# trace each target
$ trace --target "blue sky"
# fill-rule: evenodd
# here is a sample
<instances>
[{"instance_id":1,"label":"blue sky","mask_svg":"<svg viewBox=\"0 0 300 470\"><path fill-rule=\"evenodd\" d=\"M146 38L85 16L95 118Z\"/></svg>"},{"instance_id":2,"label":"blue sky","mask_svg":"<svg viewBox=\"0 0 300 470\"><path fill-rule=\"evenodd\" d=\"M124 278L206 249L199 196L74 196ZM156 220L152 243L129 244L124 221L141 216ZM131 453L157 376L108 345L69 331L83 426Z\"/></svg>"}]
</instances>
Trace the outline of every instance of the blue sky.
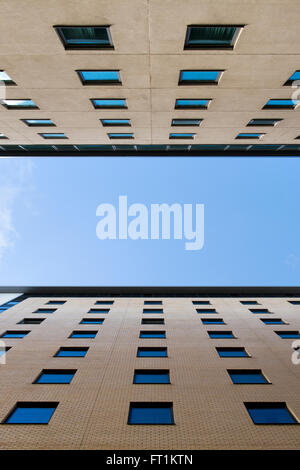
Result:
<instances>
[{"instance_id":1,"label":"blue sky","mask_svg":"<svg viewBox=\"0 0 300 470\"><path fill-rule=\"evenodd\" d=\"M300 191L300 159L285 157L247 158L243 157L209 158L168 157L161 158L60 158L0 159L0 285L295 285L299 284L300 268L300 221L299 213ZM100 240L96 237L96 207L102 203L118 204L118 195L127 195L129 204L138 202L149 206L156 203L205 204L205 241L203 249L198 251L185 251L184 240Z\"/></svg>"}]
</instances>

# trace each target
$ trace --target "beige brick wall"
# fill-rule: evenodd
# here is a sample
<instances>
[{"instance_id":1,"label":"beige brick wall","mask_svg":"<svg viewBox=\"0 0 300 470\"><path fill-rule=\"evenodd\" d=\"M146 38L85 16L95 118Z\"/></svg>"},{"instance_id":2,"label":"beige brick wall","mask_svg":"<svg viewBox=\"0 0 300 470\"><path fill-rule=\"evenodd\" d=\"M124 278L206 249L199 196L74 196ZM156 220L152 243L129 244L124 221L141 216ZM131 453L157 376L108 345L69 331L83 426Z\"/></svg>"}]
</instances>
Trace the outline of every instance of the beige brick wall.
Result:
<instances>
[{"instance_id":1,"label":"beige brick wall","mask_svg":"<svg viewBox=\"0 0 300 470\"><path fill-rule=\"evenodd\" d=\"M291 340L283 340L273 332L280 329L300 330L300 306L293 306L284 298L257 298L263 307L269 308L276 316L287 321L290 325L265 325L258 319L264 316L250 313L247 306L241 305L238 298L209 298L226 325L206 326L199 319L210 315L198 315L190 298L163 298L165 325L141 325L144 298L116 298L108 315L95 315L106 319L102 325L82 325L78 324L98 298L64 298L67 302L50 315L36 315L47 319L39 325L16 325L24 317L31 317L34 310L45 305L49 298L29 298L0 315L0 334L9 329L32 330L24 339L6 339L6 345L13 347L7 354L7 363L0 366L0 421L4 420L17 401L58 401L59 405L48 425L0 425L0 449L296 449L300 447L300 425L254 425L243 404L247 401L285 401L296 416L300 419L300 367L291 362ZM176 426L127 426L129 405L130 401L172 401ZM261 368L273 385L233 385L226 371L230 368ZM170 369L171 385L133 385L134 368L159 368ZM77 372L71 384L65 385L32 384L43 368L75 368ZM136 358L137 346L157 346L168 346L169 358ZM245 346L252 358L219 358L215 346ZM57 358L53 356L61 346L90 346L86 358ZM139 339L140 329L166 329L167 339ZM100 330L95 339L67 339L73 329ZM209 339L207 330L231 329L238 339ZM147 318L156 316L147 314Z\"/></svg>"}]
</instances>

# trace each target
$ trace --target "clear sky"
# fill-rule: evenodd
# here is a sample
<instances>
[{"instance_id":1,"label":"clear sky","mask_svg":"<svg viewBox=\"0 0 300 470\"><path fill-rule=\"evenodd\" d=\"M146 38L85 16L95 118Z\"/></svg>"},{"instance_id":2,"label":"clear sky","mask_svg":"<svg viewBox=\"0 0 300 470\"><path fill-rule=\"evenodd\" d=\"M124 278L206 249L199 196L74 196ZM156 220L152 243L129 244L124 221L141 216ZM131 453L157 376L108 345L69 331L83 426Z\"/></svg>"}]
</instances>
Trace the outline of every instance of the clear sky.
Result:
<instances>
[{"instance_id":1,"label":"clear sky","mask_svg":"<svg viewBox=\"0 0 300 470\"><path fill-rule=\"evenodd\" d=\"M300 158L278 157L189 158L185 157L145 158L58 158L0 159L0 285L299 285L300 273ZM205 240L203 249L196 251L185 251L184 240L100 240L96 237L96 208L101 202L117 205L119 195L128 195L128 204L141 203L149 207L154 203L205 204Z\"/></svg>"}]
</instances>

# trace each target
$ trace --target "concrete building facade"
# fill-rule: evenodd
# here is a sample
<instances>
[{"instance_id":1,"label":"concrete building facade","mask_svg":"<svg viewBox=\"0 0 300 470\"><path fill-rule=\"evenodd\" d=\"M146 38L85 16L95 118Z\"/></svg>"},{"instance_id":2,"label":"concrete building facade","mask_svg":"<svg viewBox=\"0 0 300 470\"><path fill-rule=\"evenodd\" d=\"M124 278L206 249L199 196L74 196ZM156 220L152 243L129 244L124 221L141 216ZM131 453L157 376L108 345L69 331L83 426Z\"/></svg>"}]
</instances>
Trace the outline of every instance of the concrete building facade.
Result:
<instances>
[{"instance_id":1,"label":"concrete building facade","mask_svg":"<svg viewBox=\"0 0 300 470\"><path fill-rule=\"evenodd\" d=\"M1 449L251 449L299 449L300 437L300 364L292 360L292 354L297 352L300 323L300 290L296 288L60 288L20 288L14 292L24 292L24 296L0 307L0 324L1 344L8 348L0 365L1 393L0 397ZM130 406L170 406L173 413L171 421L164 424L137 424L129 419ZM21 424L11 419L18 406L40 406L54 406L54 412L46 424ZM283 407L291 419L283 422L258 424L251 412L253 408ZM146 373L168 373L170 381L157 383L134 383L134 374ZM39 381L41 373L57 372L72 374L71 383L47 383ZM164 357L137 357L138 348L166 348ZM61 348L86 348L85 356L70 357L57 355ZM243 380L249 371L264 376L262 382ZM228 353L233 347L235 351L245 350L246 354L229 357ZM13 289L2 288L2 293L13 295ZM80 335L93 332L90 338ZM242 384L234 382L242 377Z\"/></svg>"}]
</instances>

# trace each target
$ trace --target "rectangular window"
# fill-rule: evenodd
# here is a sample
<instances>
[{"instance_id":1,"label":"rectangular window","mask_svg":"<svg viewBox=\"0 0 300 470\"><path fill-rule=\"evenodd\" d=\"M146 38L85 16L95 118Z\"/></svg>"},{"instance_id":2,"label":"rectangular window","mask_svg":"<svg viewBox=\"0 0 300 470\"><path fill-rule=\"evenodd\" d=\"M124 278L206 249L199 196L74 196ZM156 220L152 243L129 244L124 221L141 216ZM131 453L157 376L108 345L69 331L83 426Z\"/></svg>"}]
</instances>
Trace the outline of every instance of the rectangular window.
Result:
<instances>
[{"instance_id":1,"label":"rectangular window","mask_svg":"<svg viewBox=\"0 0 300 470\"><path fill-rule=\"evenodd\" d=\"M67 49L114 49L110 33L110 26L54 26L66 50Z\"/></svg>"},{"instance_id":2,"label":"rectangular window","mask_svg":"<svg viewBox=\"0 0 300 470\"><path fill-rule=\"evenodd\" d=\"M52 314L58 309L52 308L54 309L46 308L38 308L37 310L32 313L47 314Z\"/></svg>"},{"instance_id":3,"label":"rectangular window","mask_svg":"<svg viewBox=\"0 0 300 470\"><path fill-rule=\"evenodd\" d=\"M265 134L263 133L239 133L236 137L236 139L258 139L262 138Z\"/></svg>"},{"instance_id":4,"label":"rectangular window","mask_svg":"<svg viewBox=\"0 0 300 470\"><path fill-rule=\"evenodd\" d=\"M42 371L34 382L34 384L70 384L76 372L76 369L43 369Z\"/></svg>"},{"instance_id":5,"label":"rectangular window","mask_svg":"<svg viewBox=\"0 0 300 470\"><path fill-rule=\"evenodd\" d=\"M208 319L201 319L201 320L204 325L211 324L225 324L225 323L222 318L212 318Z\"/></svg>"},{"instance_id":6,"label":"rectangular window","mask_svg":"<svg viewBox=\"0 0 300 470\"><path fill-rule=\"evenodd\" d=\"M189 25L187 28L184 49L233 49L242 30L245 25Z\"/></svg>"},{"instance_id":7,"label":"rectangular window","mask_svg":"<svg viewBox=\"0 0 300 470\"><path fill-rule=\"evenodd\" d=\"M277 318L265 319L261 318L260 320L265 324L267 325L278 324L285 324L287 323L282 320L283 319Z\"/></svg>"},{"instance_id":8,"label":"rectangular window","mask_svg":"<svg viewBox=\"0 0 300 470\"><path fill-rule=\"evenodd\" d=\"M107 99L103 98L105 99L91 99L91 101L95 109L127 109L126 99L117 99L111 98Z\"/></svg>"},{"instance_id":9,"label":"rectangular window","mask_svg":"<svg viewBox=\"0 0 300 470\"><path fill-rule=\"evenodd\" d=\"M0 133L0 139L7 139L9 138L2 133Z\"/></svg>"},{"instance_id":10,"label":"rectangular window","mask_svg":"<svg viewBox=\"0 0 300 470\"><path fill-rule=\"evenodd\" d=\"M144 303L144 305L162 305L162 301L160 300L145 300Z\"/></svg>"},{"instance_id":11,"label":"rectangular window","mask_svg":"<svg viewBox=\"0 0 300 470\"><path fill-rule=\"evenodd\" d=\"M66 303L66 301L64 300L51 300L47 302L47 305L62 305Z\"/></svg>"},{"instance_id":12,"label":"rectangular window","mask_svg":"<svg viewBox=\"0 0 300 470\"><path fill-rule=\"evenodd\" d=\"M144 314L162 314L163 312L163 308L144 308L143 311Z\"/></svg>"},{"instance_id":13,"label":"rectangular window","mask_svg":"<svg viewBox=\"0 0 300 470\"><path fill-rule=\"evenodd\" d=\"M42 318L25 318L19 322L17 323L20 324L40 324L46 319Z\"/></svg>"},{"instance_id":14,"label":"rectangular window","mask_svg":"<svg viewBox=\"0 0 300 470\"><path fill-rule=\"evenodd\" d=\"M207 109L211 101L211 99L176 99L175 105L175 109L192 109L190 108L197 109Z\"/></svg>"},{"instance_id":15,"label":"rectangular window","mask_svg":"<svg viewBox=\"0 0 300 470\"><path fill-rule=\"evenodd\" d=\"M231 379L234 384L270 384L270 383L265 377L261 370L257 369L250 369L246 370L240 369L228 369L227 371Z\"/></svg>"},{"instance_id":16,"label":"rectangular window","mask_svg":"<svg viewBox=\"0 0 300 470\"><path fill-rule=\"evenodd\" d=\"M300 305L300 300L292 300L294 301L289 301L290 304L295 305Z\"/></svg>"},{"instance_id":17,"label":"rectangular window","mask_svg":"<svg viewBox=\"0 0 300 470\"><path fill-rule=\"evenodd\" d=\"M112 300L99 300L95 302L95 305L113 305L114 301Z\"/></svg>"},{"instance_id":18,"label":"rectangular window","mask_svg":"<svg viewBox=\"0 0 300 470\"><path fill-rule=\"evenodd\" d=\"M224 70L181 70L180 72L178 85L217 85L219 82Z\"/></svg>"},{"instance_id":19,"label":"rectangular window","mask_svg":"<svg viewBox=\"0 0 300 470\"><path fill-rule=\"evenodd\" d=\"M264 109L295 109L298 105L300 101L300 100L284 99L270 99L263 108Z\"/></svg>"},{"instance_id":20,"label":"rectangular window","mask_svg":"<svg viewBox=\"0 0 300 470\"><path fill-rule=\"evenodd\" d=\"M131 122L130 119L100 119L101 122L104 127L115 127L113 126L120 127L129 127L131 126Z\"/></svg>"},{"instance_id":21,"label":"rectangular window","mask_svg":"<svg viewBox=\"0 0 300 470\"><path fill-rule=\"evenodd\" d=\"M42 138L47 139L68 139L68 137L63 133L38 133Z\"/></svg>"},{"instance_id":22,"label":"rectangular window","mask_svg":"<svg viewBox=\"0 0 300 470\"><path fill-rule=\"evenodd\" d=\"M103 318L83 318L80 322L80 324L103 324L104 320Z\"/></svg>"},{"instance_id":23,"label":"rectangular window","mask_svg":"<svg viewBox=\"0 0 300 470\"><path fill-rule=\"evenodd\" d=\"M216 349L220 357L250 357L250 356L244 347L217 347Z\"/></svg>"},{"instance_id":24,"label":"rectangular window","mask_svg":"<svg viewBox=\"0 0 300 470\"><path fill-rule=\"evenodd\" d=\"M283 331L275 331L275 333L281 337L281 338L286 339L300 338L300 334L299 331L287 331L281 330Z\"/></svg>"},{"instance_id":25,"label":"rectangular window","mask_svg":"<svg viewBox=\"0 0 300 470\"><path fill-rule=\"evenodd\" d=\"M139 347L137 351L137 357L166 357L168 356L166 347Z\"/></svg>"},{"instance_id":26,"label":"rectangular window","mask_svg":"<svg viewBox=\"0 0 300 470\"><path fill-rule=\"evenodd\" d=\"M77 72L83 85L121 85L120 74L119 70L77 70Z\"/></svg>"},{"instance_id":27,"label":"rectangular window","mask_svg":"<svg viewBox=\"0 0 300 470\"><path fill-rule=\"evenodd\" d=\"M131 402L129 410L128 424L150 424L155 425L174 424L173 409L173 404L168 402Z\"/></svg>"},{"instance_id":28,"label":"rectangular window","mask_svg":"<svg viewBox=\"0 0 300 470\"><path fill-rule=\"evenodd\" d=\"M213 308L197 308L196 310L198 314L215 314L217 313L215 309Z\"/></svg>"},{"instance_id":29,"label":"rectangular window","mask_svg":"<svg viewBox=\"0 0 300 470\"><path fill-rule=\"evenodd\" d=\"M107 134L110 139L132 139L134 138L134 134L132 133L109 133Z\"/></svg>"},{"instance_id":30,"label":"rectangular window","mask_svg":"<svg viewBox=\"0 0 300 470\"><path fill-rule=\"evenodd\" d=\"M55 357L85 357L86 354L88 350L88 347L61 347L57 352L55 355Z\"/></svg>"},{"instance_id":31,"label":"rectangular window","mask_svg":"<svg viewBox=\"0 0 300 470\"><path fill-rule=\"evenodd\" d=\"M210 305L210 301L205 301L195 300L197 301L192 301L193 305Z\"/></svg>"},{"instance_id":32,"label":"rectangular window","mask_svg":"<svg viewBox=\"0 0 300 470\"><path fill-rule=\"evenodd\" d=\"M251 119L247 125L248 127L251 126L269 126L273 127L281 121L283 120L281 119Z\"/></svg>"},{"instance_id":33,"label":"rectangular window","mask_svg":"<svg viewBox=\"0 0 300 470\"><path fill-rule=\"evenodd\" d=\"M5 355L7 351L8 352L11 348L12 347L6 347L0 346L0 357Z\"/></svg>"},{"instance_id":34,"label":"rectangular window","mask_svg":"<svg viewBox=\"0 0 300 470\"><path fill-rule=\"evenodd\" d=\"M3 338L23 338L31 332L27 330L8 330L0 336Z\"/></svg>"},{"instance_id":35,"label":"rectangular window","mask_svg":"<svg viewBox=\"0 0 300 470\"><path fill-rule=\"evenodd\" d=\"M170 384L169 370L161 369L156 369L152 370L148 369L143 369L139 370L135 370L134 375L133 383L136 384Z\"/></svg>"},{"instance_id":36,"label":"rectangular window","mask_svg":"<svg viewBox=\"0 0 300 470\"><path fill-rule=\"evenodd\" d=\"M298 70L294 72L284 84L284 86L290 86L292 85L294 81L299 80L300 80L300 71Z\"/></svg>"},{"instance_id":37,"label":"rectangular window","mask_svg":"<svg viewBox=\"0 0 300 470\"><path fill-rule=\"evenodd\" d=\"M208 336L209 334L210 338L218 339L219 338L235 338L232 332L230 331L208 331Z\"/></svg>"},{"instance_id":38,"label":"rectangular window","mask_svg":"<svg viewBox=\"0 0 300 470\"><path fill-rule=\"evenodd\" d=\"M146 331L140 331L140 338L166 338L166 334L165 331L155 330L157 331L148 331L144 330Z\"/></svg>"},{"instance_id":39,"label":"rectangular window","mask_svg":"<svg viewBox=\"0 0 300 470\"><path fill-rule=\"evenodd\" d=\"M1 104L8 109L39 109L32 99L4 99L2 101L1 99Z\"/></svg>"},{"instance_id":40,"label":"rectangular window","mask_svg":"<svg viewBox=\"0 0 300 470\"><path fill-rule=\"evenodd\" d=\"M73 331L69 337L70 338L95 338L97 334L97 331L80 330L78 331Z\"/></svg>"},{"instance_id":41,"label":"rectangular window","mask_svg":"<svg viewBox=\"0 0 300 470\"><path fill-rule=\"evenodd\" d=\"M59 403L57 402L41 402L37 401L35 402L18 402L8 416L4 421L5 424L48 424Z\"/></svg>"},{"instance_id":42,"label":"rectangular window","mask_svg":"<svg viewBox=\"0 0 300 470\"><path fill-rule=\"evenodd\" d=\"M169 139L194 139L195 134L193 133L170 133L169 135Z\"/></svg>"},{"instance_id":43,"label":"rectangular window","mask_svg":"<svg viewBox=\"0 0 300 470\"><path fill-rule=\"evenodd\" d=\"M254 300L243 300L245 301L240 301L241 304L246 305L258 305L258 302Z\"/></svg>"},{"instance_id":44,"label":"rectangular window","mask_svg":"<svg viewBox=\"0 0 300 470\"><path fill-rule=\"evenodd\" d=\"M21 121L22 121L30 127L42 127L55 126L55 125L51 119L21 119Z\"/></svg>"},{"instance_id":45,"label":"rectangular window","mask_svg":"<svg viewBox=\"0 0 300 470\"><path fill-rule=\"evenodd\" d=\"M16 84L4 70L0 70L0 80L2 83L3 81L5 85L16 85Z\"/></svg>"},{"instance_id":46,"label":"rectangular window","mask_svg":"<svg viewBox=\"0 0 300 470\"><path fill-rule=\"evenodd\" d=\"M88 313L92 313L107 314L109 313L110 309L96 308L91 308L88 312Z\"/></svg>"},{"instance_id":47,"label":"rectangular window","mask_svg":"<svg viewBox=\"0 0 300 470\"><path fill-rule=\"evenodd\" d=\"M172 119L172 121L171 125L174 126L182 126L180 127L187 126L199 126L200 124L203 120L201 119Z\"/></svg>"},{"instance_id":48,"label":"rectangular window","mask_svg":"<svg viewBox=\"0 0 300 470\"><path fill-rule=\"evenodd\" d=\"M143 319L141 320L141 324L149 325L158 324L164 324L164 319L156 318L149 319L151 318L147 319Z\"/></svg>"},{"instance_id":49,"label":"rectangular window","mask_svg":"<svg viewBox=\"0 0 300 470\"><path fill-rule=\"evenodd\" d=\"M263 308L254 308L252 309L248 309L254 314L268 314L272 313L267 309Z\"/></svg>"},{"instance_id":50,"label":"rectangular window","mask_svg":"<svg viewBox=\"0 0 300 470\"><path fill-rule=\"evenodd\" d=\"M285 402L246 402L245 406L254 424L298 424L297 420L290 411L287 406Z\"/></svg>"}]
</instances>

